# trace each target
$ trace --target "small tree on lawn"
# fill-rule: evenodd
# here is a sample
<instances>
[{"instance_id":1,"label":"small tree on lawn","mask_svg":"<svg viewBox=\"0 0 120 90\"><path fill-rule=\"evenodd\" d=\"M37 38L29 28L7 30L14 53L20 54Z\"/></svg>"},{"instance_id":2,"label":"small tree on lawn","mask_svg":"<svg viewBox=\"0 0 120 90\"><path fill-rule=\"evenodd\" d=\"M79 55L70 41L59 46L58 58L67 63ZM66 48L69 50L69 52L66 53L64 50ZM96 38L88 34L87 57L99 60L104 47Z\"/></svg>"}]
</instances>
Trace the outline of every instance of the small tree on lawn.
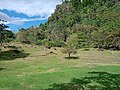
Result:
<instances>
[{"instance_id":1,"label":"small tree on lawn","mask_svg":"<svg viewBox=\"0 0 120 90\"><path fill-rule=\"evenodd\" d=\"M66 44L67 42L67 46L62 50L62 53L67 53L70 59L71 56L71 53L76 54L77 53L76 49L75 49L78 43L78 38L76 34L71 35L69 38L68 37Z\"/></svg>"},{"instance_id":2,"label":"small tree on lawn","mask_svg":"<svg viewBox=\"0 0 120 90\"><path fill-rule=\"evenodd\" d=\"M64 54L68 53L70 59L71 55L70 57L71 53L76 54L78 52L74 49L70 48L64 48L62 51L62 53L66 53Z\"/></svg>"}]
</instances>

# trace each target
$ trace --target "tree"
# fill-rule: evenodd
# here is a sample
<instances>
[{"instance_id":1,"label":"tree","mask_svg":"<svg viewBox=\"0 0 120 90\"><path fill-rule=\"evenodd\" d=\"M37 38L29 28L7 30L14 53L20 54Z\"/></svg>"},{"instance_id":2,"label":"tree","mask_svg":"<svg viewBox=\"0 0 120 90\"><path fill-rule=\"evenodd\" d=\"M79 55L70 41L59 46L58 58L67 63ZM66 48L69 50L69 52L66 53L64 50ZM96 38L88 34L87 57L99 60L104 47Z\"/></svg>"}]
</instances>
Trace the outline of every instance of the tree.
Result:
<instances>
[{"instance_id":1,"label":"tree","mask_svg":"<svg viewBox=\"0 0 120 90\"><path fill-rule=\"evenodd\" d=\"M77 34L76 33L71 35L69 36L71 37L67 38L67 42L65 43L67 43L67 47L70 48L74 49L77 48L78 42L79 40Z\"/></svg>"},{"instance_id":2,"label":"tree","mask_svg":"<svg viewBox=\"0 0 120 90\"><path fill-rule=\"evenodd\" d=\"M62 53L68 53L70 59L71 55L70 57L71 53L76 54L77 52L75 48L77 47L78 43L78 41L77 34L74 34L72 35L68 38L66 44L67 42L67 46L62 50Z\"/></svg>"},{"instance_id":3,"label":"tree","mask_svg":"<svg viewBox=\"0 0 120 90\"><path fill-rule=\"evenodd\" d=\"M114 29L113 31L110 32L108 32L107 31L106 32L104 31L104 32L95 32L99 34L95 34L95 35L99 35L94 37L98 37L96 38L97 40L96 40L96 47L98 47L98 48L110 49L111 48L116 50L120 50L120 28L116 28L116 29ZM99 37L98 36L99 36ZM99 38L99 39L98 39ZM95 42L95 41L94 42Z\"/></svg>"},{"instance_id":4,"label":"tree","mask_svg":"<svg viewBox=\"0 0 120 90\"><path fill-rule=\"evenodd\" d=\"M61 52L66 54L67 53L70 59L71 56L71 53L76 54L77 52L75 49L71 48L65 48L62 50L63 51Z\"/></svg>"},{"instance_id":5,"label":"tree","mask_svg":"<svg viewBox=\"0 0 120 90\"><path fill-rule=\"evenodd\" d=\"M12 31L7 30L7 28L10 28L4 24L2 23L6 21L0 19L0 45L4 44L2 43L10 42L14 37L14 35Z\"/></svg>"},{"instance_id":6,"label":"tree","mask_svg":"<svg viewBox=\"0 0 120 90\"><path fill-rule=\"evenodd\" d=\"M25 30L27 29L21 28L17 34L16 36L16 40L23 43L29 43L28 38L27 40L28 32Z\"/></svg>"},{"instance_id":7,"label":"tree","mask_svg":"<svg viewBox=\"0 0 120 90\"><path fill-rule=\"evenodd\" d=\"M21 28L17 34L17 41L24 43L33 44L40 43L38 42L42 40L45 39L46 35L45 36L45 31L39 28L33 27L31 27L26 29L22 28ZM41 25L42 27L42 24Z\"/></svg>"},{"instance_id":8,"label":"tree","mask_svg":"<svg viewBox=\"0 0 120 90\"><path fill-rule=\"evenodd\" d=\"M78 9L85 7L94 3L94 1L92 0L71 0L72 5L76 10L80 10Z\"/></svg>"}]
</instances>

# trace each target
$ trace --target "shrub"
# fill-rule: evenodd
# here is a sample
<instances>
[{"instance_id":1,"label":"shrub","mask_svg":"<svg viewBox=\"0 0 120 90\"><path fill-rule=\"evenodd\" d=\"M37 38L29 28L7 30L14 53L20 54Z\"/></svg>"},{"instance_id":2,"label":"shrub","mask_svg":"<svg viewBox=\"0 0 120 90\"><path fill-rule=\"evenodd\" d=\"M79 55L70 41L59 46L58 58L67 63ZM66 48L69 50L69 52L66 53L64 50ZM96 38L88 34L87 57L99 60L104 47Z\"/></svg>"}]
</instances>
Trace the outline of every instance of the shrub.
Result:
<instances>
[{"instance_id":1,"label":"shrub","mask_svg":"<svg viewBox=\"0 0 120 90\"><path fill-rule=\"evenodd\" d=\"M65 43L62 41L57 40L53 41L50 41L49 44L51 47L61 47L65 46Z\"/></svg>"}]
</instances>

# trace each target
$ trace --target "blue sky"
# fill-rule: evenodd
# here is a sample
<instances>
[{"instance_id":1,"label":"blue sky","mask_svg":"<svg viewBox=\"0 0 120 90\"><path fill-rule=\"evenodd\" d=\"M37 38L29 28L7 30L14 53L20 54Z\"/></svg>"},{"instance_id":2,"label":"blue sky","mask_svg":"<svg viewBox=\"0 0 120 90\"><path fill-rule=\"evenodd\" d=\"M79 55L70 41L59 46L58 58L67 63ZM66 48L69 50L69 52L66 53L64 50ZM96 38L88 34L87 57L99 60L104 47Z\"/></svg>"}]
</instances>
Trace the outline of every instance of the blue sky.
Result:
<instances>
[{"instance_id":1,"label":"blue sky","mask_svg":"<svg viewBox=\"0 0 120 90\"><path fill-rule=\"evenodd\" d=\"M0 19L6 20L5 24L9 26L9 30L12 30L14 32L18 32L18 29L21 28L27 28L33 26L39 26L41 22L42 23L45 23L48 19L49 16L54 12L56 5L60 4L61 2L61 0L0 0Z\"/></svg>"}]
</instances>

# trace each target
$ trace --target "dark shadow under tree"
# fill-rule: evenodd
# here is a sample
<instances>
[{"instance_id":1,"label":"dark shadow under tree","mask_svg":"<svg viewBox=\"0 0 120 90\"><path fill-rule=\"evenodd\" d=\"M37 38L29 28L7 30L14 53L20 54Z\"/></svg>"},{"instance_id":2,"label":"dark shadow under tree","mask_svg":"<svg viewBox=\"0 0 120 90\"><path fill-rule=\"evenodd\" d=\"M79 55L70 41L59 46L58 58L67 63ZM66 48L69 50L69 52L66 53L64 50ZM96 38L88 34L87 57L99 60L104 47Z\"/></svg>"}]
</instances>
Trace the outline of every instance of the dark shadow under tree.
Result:
<instances>
[{"instance_id":1,"label":"dark shadow under tree","mask_svg":"<svg viewBox=\"0 0 120 90\"><path fill-rule=\"evenodd\" d=\"M7 51L1 51L0 54L0 61L9 60L13 60L19 58L23 58L23 59L29 55L29 53L25 53L24 50L19 50L18 47L14 46L7 46L5 47L10 49Z\"/></svg>"},{"instance_id":2,"label":"dark shadow under tree","mask_svg":"<svg viewBox=\"0 0 120 90\"><path fill-rule=\"evenodd\" d=\"M89 72L90 76L88 77L84 77L80 79L73 78L70 83L66 83L56 84L51 85L51 88L45 89L46 90L120 90L120 74L113 74L105 72Z\"/></svg>"}]
</instances>

